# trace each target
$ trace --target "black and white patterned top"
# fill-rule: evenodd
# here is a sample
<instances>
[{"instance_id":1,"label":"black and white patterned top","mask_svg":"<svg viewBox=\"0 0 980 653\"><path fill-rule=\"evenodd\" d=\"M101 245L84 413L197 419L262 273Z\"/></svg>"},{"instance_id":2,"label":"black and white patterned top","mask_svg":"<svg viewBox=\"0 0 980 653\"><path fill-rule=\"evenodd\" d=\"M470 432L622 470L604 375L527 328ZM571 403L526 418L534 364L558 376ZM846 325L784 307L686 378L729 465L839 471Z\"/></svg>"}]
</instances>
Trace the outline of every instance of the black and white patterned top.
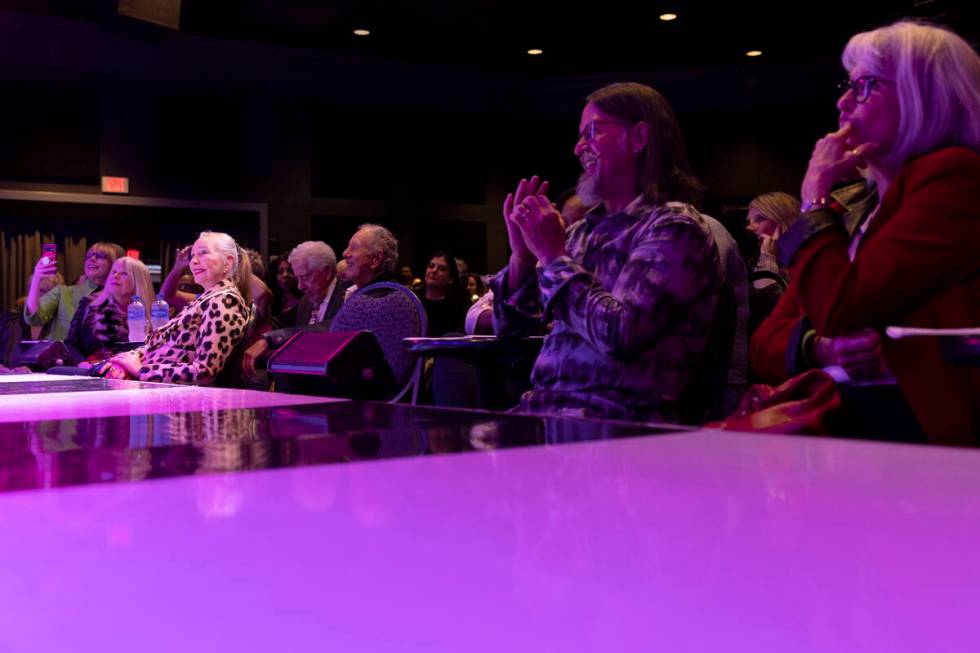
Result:
<instances>
[{"instance_id":1,"label":"black and white patterned top","mask_svg":"<svg viewBox=\"0 0 980 653\"><path fill-rule=\"evenodd\" d=\"M128 330L126 310L110 299L96 303L97 293L82 298L79 302L71 323L65 342L91 361L95 361L109 357L123 350L123 345L128 342Z\"/></svg>"}]
</instances>

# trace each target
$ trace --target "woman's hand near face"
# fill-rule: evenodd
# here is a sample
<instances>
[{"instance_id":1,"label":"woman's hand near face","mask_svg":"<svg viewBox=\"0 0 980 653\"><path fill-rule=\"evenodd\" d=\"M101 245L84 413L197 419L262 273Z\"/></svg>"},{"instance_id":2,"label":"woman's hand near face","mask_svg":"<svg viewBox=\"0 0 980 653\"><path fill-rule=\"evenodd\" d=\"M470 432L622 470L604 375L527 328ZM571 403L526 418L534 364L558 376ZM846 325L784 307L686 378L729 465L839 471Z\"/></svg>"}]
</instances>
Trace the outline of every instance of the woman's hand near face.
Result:
<instances>
[{"instance_id":1,"label":"woman's hand near face","mask_svg":"<svg viewBox=\"0 0 980 653\"><path fill-rule=\"evenodd\" d=\"M866 165L864 157L878 148L876 143L863 143L851 149L848 145L848 138L850 131L850 124L846 123L840 129L823 137L815 144L801 188L801 199L808 200L827 197L834 186L840 182L846 181L857 176L857 169Z\"/></svg>"}]
</instances>

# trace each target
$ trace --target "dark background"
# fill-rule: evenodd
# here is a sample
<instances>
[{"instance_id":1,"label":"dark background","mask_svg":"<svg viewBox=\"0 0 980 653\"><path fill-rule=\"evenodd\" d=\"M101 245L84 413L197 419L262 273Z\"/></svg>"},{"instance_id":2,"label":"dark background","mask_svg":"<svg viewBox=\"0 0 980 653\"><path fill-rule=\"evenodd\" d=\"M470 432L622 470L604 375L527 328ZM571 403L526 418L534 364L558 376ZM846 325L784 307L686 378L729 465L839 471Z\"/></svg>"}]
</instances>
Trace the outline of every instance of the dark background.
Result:
<instances>
[{"instance_id":1,"label":"dark background","mask_svg":"<svg viewBox=\"0 0 980 653\"><path fill-rule=\"evenodd\" d=\"M938 18L975 40L977 11L958 2L823 3L777 10L757 2L734 5L605 2L589 5L473 1L466 3L315 2L311 0L183 0L178 31L117 15L115 2L68 0L0 2L0 117L5 133L0 151L0 188L98 193L100 175L128 176L131 196L267 203L271 254L311 237L325 239L340 255L357 224L376 221L392 228L401 243L402 262L420 273L432 252L444 248L466 259L473 271L494 271L506 260L506 236L499 217L502 198L522 176L541 174L558 190L573 185L579 169L572 152L584 95L609 81L645 81L661 91L676 110L697 172L709 185L708 210L737 228L747 201L772 189L796 193L814 140L835 126L839 55L850 34L908 15ZM256 215L201 211L161 211L0 201L2 227L8 235L49 225L60 233L81 231L153 253L162 241L187 238L204 228L228 230L259 247ZM656 16L671 9L681 16L671 24ZM350 30L366 25L372 36L356 38ZM758 47L764 56L749 60L743 52ZM529 46L546 50L540 58L527 56Z\"/></svg>"}]
</instances>

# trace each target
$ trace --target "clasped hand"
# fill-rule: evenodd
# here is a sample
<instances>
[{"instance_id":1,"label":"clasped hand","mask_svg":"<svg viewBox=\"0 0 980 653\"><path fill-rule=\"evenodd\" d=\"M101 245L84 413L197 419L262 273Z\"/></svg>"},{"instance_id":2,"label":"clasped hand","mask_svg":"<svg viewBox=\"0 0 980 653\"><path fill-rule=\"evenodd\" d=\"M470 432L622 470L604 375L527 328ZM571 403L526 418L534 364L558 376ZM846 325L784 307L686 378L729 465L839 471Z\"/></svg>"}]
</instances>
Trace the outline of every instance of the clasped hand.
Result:
<instances>
[{"instance_id":1,"label":"clasped hand","mask_svg":"<svg viewBox=\"0 0 980 653\"><path fill-rule=\"evenodd\" d=\"M549 183L534 175L530 180L522 179L514 193L509 193L505 199L503 213L511 247L515 257L522 259L533 257L545 265L555 258L565 254L565 225L560 213L546 195L549 188Z\"/></svg>"}]
</instances>

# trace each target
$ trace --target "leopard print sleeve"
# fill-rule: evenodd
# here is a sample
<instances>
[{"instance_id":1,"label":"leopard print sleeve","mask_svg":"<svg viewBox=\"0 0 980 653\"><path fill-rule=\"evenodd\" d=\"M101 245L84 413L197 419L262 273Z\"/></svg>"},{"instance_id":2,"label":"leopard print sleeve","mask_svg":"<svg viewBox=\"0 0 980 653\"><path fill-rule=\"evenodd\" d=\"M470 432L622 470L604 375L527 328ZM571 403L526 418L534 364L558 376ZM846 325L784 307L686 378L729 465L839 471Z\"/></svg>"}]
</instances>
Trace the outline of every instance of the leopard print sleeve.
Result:
<instances>
[{"instance_id":1,"label":"leopard print sleeve","mask_svg":"<svg viewBox=\"0 0 980 653\"><path fill-rule=\"evenodd\" d=\"M170 343L160 345L173 353L169 356L153 356L154 362L145 365L139 373L143 381L156 381L168 383L205 384L212 382L226 364L234 348L244 337L249 318L249 310L238 292L221 292L201 297L196 310L182 318L172 334L164 334Z\"/></svg>"}]
</instances>

